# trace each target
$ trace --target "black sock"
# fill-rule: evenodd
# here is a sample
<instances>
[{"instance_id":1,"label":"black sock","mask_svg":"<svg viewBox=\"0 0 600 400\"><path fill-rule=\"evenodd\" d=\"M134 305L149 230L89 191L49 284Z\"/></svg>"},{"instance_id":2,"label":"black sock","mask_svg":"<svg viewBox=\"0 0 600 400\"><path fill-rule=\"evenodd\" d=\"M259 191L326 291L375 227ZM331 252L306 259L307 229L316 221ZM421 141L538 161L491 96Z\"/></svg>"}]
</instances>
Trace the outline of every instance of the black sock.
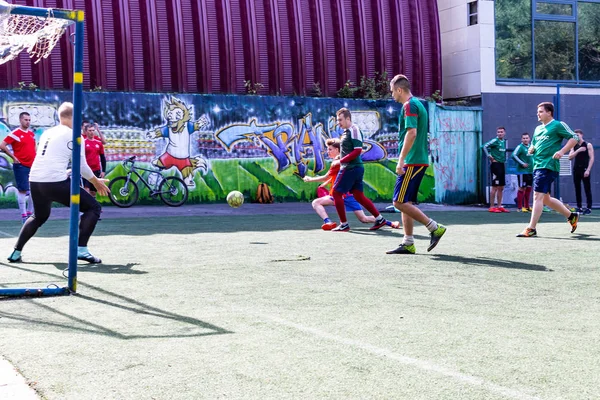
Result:
<instances>
[{"instance_id":1,"label":"black sock","mask_svg":"<svg viewBox=\"0 0 600 400\"><path fill-rule=\"evenodd\" d=\"M577 215L576 213L571 212L570 216L568 218L569 221L575 218Z\"/></svg>"}]
</instances>

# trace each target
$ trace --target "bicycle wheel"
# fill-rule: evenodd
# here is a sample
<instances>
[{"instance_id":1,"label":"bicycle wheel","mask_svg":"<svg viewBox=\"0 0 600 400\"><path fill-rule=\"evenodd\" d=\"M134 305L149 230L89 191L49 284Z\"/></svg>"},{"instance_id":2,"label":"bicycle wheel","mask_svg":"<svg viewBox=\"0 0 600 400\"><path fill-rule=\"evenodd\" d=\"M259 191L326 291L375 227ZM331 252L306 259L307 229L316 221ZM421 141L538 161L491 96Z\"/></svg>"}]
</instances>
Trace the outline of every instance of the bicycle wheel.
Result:
<instances>
[{"instance_id":1,"label":"bicycle wheel","mask_svg":"<svg viewBox=\"0 0 600 400\"><path fill-rule=\"evenodd\" d=\"M122 176L112 180L109 185L110 193L109 197L111 202L116 206L124 208L130 207L138 200L139 194L139 190L136 183L126 177Z\"/></svg>"},{"instance_id":2,"label":"bicycle wheel","mask_svg":"<svg viewBox=\"0 0 600 400\"><path fill-rule=\"evenodd\" d=\"M165 177L161 183L159 189L159 194L162 201L166 204L173 207L178 207L185 203L188 197L188 190L187 186L183 180L175 176Z\"/></svg>"}]
</instances>

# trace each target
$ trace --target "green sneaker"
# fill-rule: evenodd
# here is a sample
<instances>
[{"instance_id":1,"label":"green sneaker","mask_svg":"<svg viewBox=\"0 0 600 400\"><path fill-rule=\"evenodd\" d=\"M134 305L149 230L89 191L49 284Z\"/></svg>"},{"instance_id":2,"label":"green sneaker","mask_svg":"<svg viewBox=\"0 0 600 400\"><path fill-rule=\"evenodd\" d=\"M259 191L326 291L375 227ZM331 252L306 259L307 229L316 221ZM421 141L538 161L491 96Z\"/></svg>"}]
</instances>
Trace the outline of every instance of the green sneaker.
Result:
<instances>
[{"instance_id":1,"label":"green sneaker","mask_svg":"<svg viewBox=\"0 0 600 400\"><path fill-rule=\"evenodd\" d=\"M447 229L446 227L440 224L439 224L437 229L430 234L430 244L427 250L429 252L436 247L438 243L441 238L445 233Z\"/></svg>"},{"instance_id":2,"label":"green sneaker","mask_svg":"<svg viewBox=\"0 0 600 400\"><path fill-rule=\"evenodd\" d=\"M386 254L415 254L416 250L416 248L414 244L406 245L408 244L400 244L398 248L388 251L386 251Z\"/></svg>"}]
</instances>

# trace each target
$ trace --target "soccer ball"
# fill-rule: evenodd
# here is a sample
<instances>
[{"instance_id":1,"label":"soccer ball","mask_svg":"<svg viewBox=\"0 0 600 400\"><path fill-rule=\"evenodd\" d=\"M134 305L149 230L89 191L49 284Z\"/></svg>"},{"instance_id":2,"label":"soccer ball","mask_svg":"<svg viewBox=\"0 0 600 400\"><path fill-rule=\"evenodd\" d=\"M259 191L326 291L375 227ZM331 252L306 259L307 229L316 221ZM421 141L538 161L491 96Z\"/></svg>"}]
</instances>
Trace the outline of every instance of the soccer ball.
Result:
<instances>
[{"instance_id":1,"label":"soccer ball","mask_svg":"<svg viewBox=\"0 0 600 400\"><path fill-rule=\"evenodd\" d=\"M227 196L227 202L232 208L236 208L240 207L243 203L244 201L244 197L242 193L234 190L230 192Z\"/></svg>"}]
</instances>

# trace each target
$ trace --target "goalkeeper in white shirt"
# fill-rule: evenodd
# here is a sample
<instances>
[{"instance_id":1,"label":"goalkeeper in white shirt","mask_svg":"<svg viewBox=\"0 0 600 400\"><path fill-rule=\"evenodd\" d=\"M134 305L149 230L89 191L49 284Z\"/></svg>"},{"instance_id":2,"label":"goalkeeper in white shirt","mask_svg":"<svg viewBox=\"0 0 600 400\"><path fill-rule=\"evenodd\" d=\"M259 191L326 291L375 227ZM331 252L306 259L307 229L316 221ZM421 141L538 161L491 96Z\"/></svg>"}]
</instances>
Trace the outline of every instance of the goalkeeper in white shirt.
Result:
<instances>
[{"instance_id":1,"label":"goalkeeper in white shirt","mask_svg":"<svg viewBox=\"0 0 600 400\"><path fill-rule=\"evenodd\" d=\"M36 157L30 172L30 187L34 210L34 214L27 219L21 230L13 252L7 259L11 262L21 262L21 252L26 243L49 218L53 201L69 207L71 196L70 186L71 182L67 168L72 156L73 103L64 102L58 109L60 125L49 129L43 133L38 144ZM78 259L93 263L101 263L100 259L92 255L87 247L89 239L93 232L101 212L101 205L87 192L82 190L80 194L80 209L82 213L79 226ZM87 164L85 156L85 147L82 142L81 151L81 175L93 184L99 195L108 195L109 191L103 180L97 178Z\"/></svg>"}]
</instances>

